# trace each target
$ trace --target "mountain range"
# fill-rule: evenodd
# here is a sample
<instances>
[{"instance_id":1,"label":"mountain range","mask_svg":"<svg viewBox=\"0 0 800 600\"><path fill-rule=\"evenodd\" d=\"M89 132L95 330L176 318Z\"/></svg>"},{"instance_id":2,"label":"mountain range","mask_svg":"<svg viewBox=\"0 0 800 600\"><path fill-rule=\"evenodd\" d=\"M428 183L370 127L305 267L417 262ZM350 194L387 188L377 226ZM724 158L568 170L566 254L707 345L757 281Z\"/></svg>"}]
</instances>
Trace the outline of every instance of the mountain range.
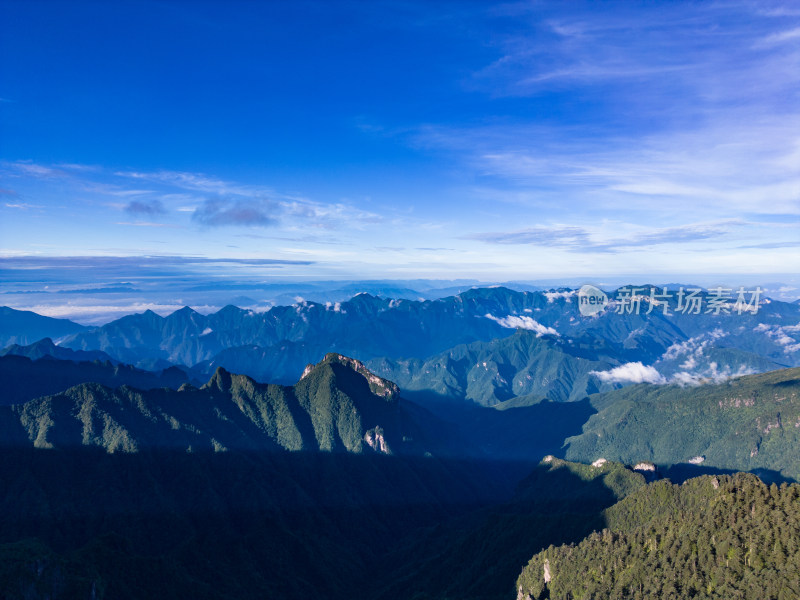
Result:
<instances>
[{"instance_id":1,"label":"mountain range","mask_svg":"<svg viewBox=\"0 0 800 600\"><path fill-rule=\"evenodd\" d=\"M186 308L164 318L149 312L60 336L64 323L6 311L4 318L21 322L0 332L9 343L0 358L3 392L0 396L0 488L0 587L7 598L218 598L283 597L466 599L608 597L759 597L754 590L792 590L796 556L795 508L799 475L800 371L797 365L800 306L765 299L757 314L617 314L623 291L610 294L611 308L595 317L580 316L574 290L518 292L488 287L433 301L390 300L362 294L340 304L299 303L258 313L230 307L206 316ZM702 531L710 543L693 545L692 531ZM27 322L39 338L30 343L23 330Z\"/></svg>"},{"instance_id":2,"label":"mountain range","mask_svg":"<svg viewBox=\"0 0 800 600\"><path fill-rule=\"evenodd\" d=\"M232 374L219 367L208 382L199 388L185 382L177 391L166 387L144 391L124 385L115 389L96 383L83 383L59 393L12 406L0 407L0 420L4 444L42 448L100 447L109 452L132 452L145 448L176 449L193 452L236 450L263 451L288 450L423 455L434 449L426 447L421 422L425 420L424 409L400 401L397 386L372 374L359 362L337 354L329 354L317 365L310 365L298 382L291 388L274 384L260 384L245 376Z\"/></svg>"},{"instance_id":3,"label":"mountain range","mask_svg":"<svg viewBox=\"0 0 800 600\"><path fill-rule=\"evenodd\" d=\"M800 365L800 305L763 299L757 314L682 314L673 300L670 317L658 309L647 314L647 301L637 315L610 309L588 318L579 313L574 289L520 292L498 287L472 289L455 296L426 301L381 298L362 293L345 302L321 304L303 301L291 306L278 306L261 313L230 306L206 316L186 307L164 318L150 311L124 317L95 329L75 325L72 334L59 341L59 347L88 352L104 352L114 360L151 370L184 365L197 380L209 377L218 366L265 382L289 384L297 380L306 364L320 360L327 352L334 351L364 361L383 376L397 382L404 391L489 404L535 393L556 400L581 398L582 393L605 389L602 384L621 385L637 380L614 368L637 362L654 368L663 378L679 381L714 378ZM523 350L521 340L508 341L519 350L505 347L498 339L510 337L516 329L525 329L557 346L566 364L544 368L543 372L519 357L509 359L508 353L534 355L541 352L533 341ZM549 374L575 372L576 392L570 382L554 385ZM6 309L5 323L30 320L32 314ZM22 324L0 327L0 338L9 344ZM448 379L447 390L441 380L425 382L432 371ZM603 380L588 376L591 370L610 371ZM475 358L474 366L487 362L483 373L466 365ZM586 364L576 358L601 362L583 373ZM611 302L620 302L621 291L610 294ZM58 337L54 332L39 328L43 336ZM641 296L645 301L650 288L642 287ZM707 301L708 291L700 295Z\"/></svg>"}]
</instances>

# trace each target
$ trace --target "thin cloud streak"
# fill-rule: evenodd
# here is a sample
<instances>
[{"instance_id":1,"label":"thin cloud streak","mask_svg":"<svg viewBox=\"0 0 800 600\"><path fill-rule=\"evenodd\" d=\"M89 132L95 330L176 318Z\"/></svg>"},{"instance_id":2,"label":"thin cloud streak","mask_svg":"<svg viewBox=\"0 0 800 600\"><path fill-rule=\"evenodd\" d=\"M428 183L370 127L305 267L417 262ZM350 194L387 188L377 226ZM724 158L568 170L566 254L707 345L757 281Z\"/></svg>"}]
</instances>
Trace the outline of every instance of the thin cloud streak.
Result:
<instances>
[{"instance_id":1,"label":"thin cloud streak","mask_svg":"<svg viewBox=\"0 0 800 600\"><path fill-rule=\"evenodd\" d=\"M732 228L743 224L737 221L729 221L715 224L693 224L684 226L658 229L631 235L627 237L601 241L588 229L580 227L551 227L539 226L519 231L477 233L463 238L492 244L509 245L524 245L551 246L577 252L616 252L627 249L669 244L684 244L717 239L729 233Z\"/></svg>"}]
</instances>

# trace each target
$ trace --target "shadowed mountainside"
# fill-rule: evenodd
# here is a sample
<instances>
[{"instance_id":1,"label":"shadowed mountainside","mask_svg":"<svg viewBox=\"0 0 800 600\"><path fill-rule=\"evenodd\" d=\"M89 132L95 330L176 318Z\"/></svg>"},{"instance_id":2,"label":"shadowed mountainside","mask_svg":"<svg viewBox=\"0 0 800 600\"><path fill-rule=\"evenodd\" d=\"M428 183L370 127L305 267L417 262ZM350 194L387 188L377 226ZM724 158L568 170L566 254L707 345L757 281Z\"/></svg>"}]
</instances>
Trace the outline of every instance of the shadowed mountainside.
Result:
<instances>
[{"instance_id":1,"label":"shadowed mountainside","mask_svg":"<svg viewBox=\"0 0 800 600\"><path fill-rule=\"evenodd\" d=\"M113 364L107 361L82 362L70 360L58 360L47 356L33 360L24 356L8 354L0 357L0 378L5 382L0 393L0 406L24 403L41 396L52 395L77 385L91 382L112 388L126 385L140 389L167 388L177 389L185 383L191 381L187 373L175 366L158 372L145 371L123 364Z\"/></svg>"},{"instance_id":2,"label":"shadowed mountainside","mask_svg":"<svg viewBox=\"0 0 800 600\"><path fill-rule=\"evenodd\" d=\"M57 319L40 315L30 311L17 310L7 307L0 307L0 347L5 347L12 344L24 345L33 343L44 338L62 338L90 329L66 319Z\"/></svg>"}]
</instances>

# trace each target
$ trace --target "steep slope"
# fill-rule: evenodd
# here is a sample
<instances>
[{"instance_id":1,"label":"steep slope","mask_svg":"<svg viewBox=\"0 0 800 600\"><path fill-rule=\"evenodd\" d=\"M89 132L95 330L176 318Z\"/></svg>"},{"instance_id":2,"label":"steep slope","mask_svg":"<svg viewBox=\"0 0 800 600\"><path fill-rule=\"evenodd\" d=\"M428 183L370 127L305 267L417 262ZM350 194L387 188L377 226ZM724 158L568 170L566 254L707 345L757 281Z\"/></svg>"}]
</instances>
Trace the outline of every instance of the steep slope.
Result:
<instances>
[{"instance_id":1,"label":"steep slope","mask_svg":"<svg viewBox=\"0 0 800 600\"><path fill-rule=\"evenodd\" d=\"M666 481L659 481L637 491L605 511L606 530L594 533L577 545L550 547L534 556L517 581L518 599L523 600L589 598L599 600L625 598L681 598L762 600L766 598L788 599L800 596L800 485L768 486L752 475L738 474L734 476L703 476L678 486Z\"/></svg>"},{"instance_id":2,"label":"steep slope","mask_svg":"<svg viewBox=\"0 0 800 600\"><path fill-rule=\"evenodd\" d=\"M691 386L641 384L595 396L590 400L598 412L586 422L582 434L566 439L566 457L571 460L590 462L599 457L630 463L646 460L661 464L687 463L692 460L702 466L749 471L761 469L770 470L792 479L800 480L800 455L796 452L800 444L800 367L735 378L722 383Z\"/></svg>"},{"instance_id":3,"label":"steep slope","mask_svg":"<svg viewBox=\"0 0 800 600\"><path fill-rule=\"evenodd\" d=\"M31 344L43 338L63 338L87 330L88 328L68 320L46 317L30 311L17 310L7 307L0 307L0 348L13 344Z\"/></svg>"}]
</instances>

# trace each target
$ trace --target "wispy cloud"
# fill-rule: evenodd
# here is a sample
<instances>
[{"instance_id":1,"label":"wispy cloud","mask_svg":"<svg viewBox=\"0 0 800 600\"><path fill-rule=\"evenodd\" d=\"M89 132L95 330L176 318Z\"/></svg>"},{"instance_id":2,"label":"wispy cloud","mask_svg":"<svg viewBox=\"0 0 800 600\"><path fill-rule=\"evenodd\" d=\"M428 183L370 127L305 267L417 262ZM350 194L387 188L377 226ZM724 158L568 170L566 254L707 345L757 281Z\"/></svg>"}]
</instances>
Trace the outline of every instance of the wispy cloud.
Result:
<instances>
[{"instance_id":1,"label":"wispy cloud","mask_svg":"<svg viewBox=\"0 0 800 600\"><path fill-rule=\"evenodd\" d=\"M792 29L770 34L763 38L762 45L769 45L778 44L795 40L800 39L800 27Z\"/></svg>"},{"instance_id":2,"label":"wispy cloud","mask_svg":"<svg viewBox=\"0 0 800 600\"><path fill-rule=\"evenodd\" d=\"M164 170L151 172L129 171L118 171L113 173L119 177L128 178L163 184L176 188L222 195L235 195L249 197L265 193L269 190L253 186L247 186L227 181L200 173Z\"/></svg>"},{"instance_id":3,"label":"wispy cloud","mask_svg":"<svg viewBox=\"0 0 800 600\"><path fill-rule=\"evenodd\" d=\"M64 174L61 170L28 161L4 161L0 164L6 172L16 176L23 175L35 178L50 178L63 175Z\"/></svg>"},{"instance_id":4,"label":"wispy cloud","mask_svg":"<svg viewBox=\"0 0 800 600\"><path fill-rule=\"evenodd\" d=\"M106 269L112 272L116 270L137 271L135 275L139 276L139 270L154 268L158 269L173 267L179 269L194 265L243 265L264 267L286 265L311 265L314 261L258 258L216 257L169 255L149 255L145 256L0 256L0 266L5 269L42 269L46 268L61 269L67 266L76 271L90 269Z\"/></svg>"},{"instance_id":5,"label":"wispy cloud","mask_svg":"<svg viewBox=\"0 0 800 600\"><path fill-rule=\"evenodd\" d=\"M639 137L606 136L595 128L582 130L534 125L490 125L467 129L426 126L411 141L422 147L448 151L464 160L479 176L483 186L495 186L499 197L517 198L522 193L543 198L548 190L558 190L556 204L599 211L624 209L630 213L675 212L675 207L690 213L722 216L748 214L800 214L800 115L766 114L743 124L743 115L722 112L701 126L687 130L673 129L644 134Z\"/></svg>"},{"instance_id":6,"label":"wispy cloud","mask_svg":"<svg viewBox=\"0 0 800 600\"><path fill-rule=\"evenodd\" d=\"M526 244L547 247L555 247L575 251L595 252L599 251L608 252L666 244L682 244L720 238L730 232L731 228L742 225L742 222L732 220L718 223L699 223L675 227L645 230L622 237L603 239L586 228L570 226L537 226L529 229L504 232L479 233L463 236L467 239L481 241L492 244L510 244L517 245Z\"/></svg>"},{"instance_id":7,"label":"wispy cloud","mask_svg":"<svg viewBox=\"0 0 800 600\"><path fill-rule=\"evenodd\" d=\"M784 23L760 13L758 7L742 3L650 5L616 4L614 10L599 11L592 5L574 3L568 14L553 7L528 4L518 19L519 25L496 39L502 55L475 73L471 83L496 95L535 95L558 90L605 86L603 92L649 113L667 108L663 102L649 102L673 89L695 103L689 110L703 110L709 106L734 105L745 99L755 102L765 88L740 85L746 80L769 83L769 89L790 87L796 79L769 82L769 71L784 70L796 59L781 53L765 54L769 49L752 50L763 41L776 44L797 39L793 16L784 12ZM624 81L628 92L607 85ZM725 52L715 51L724 43Z\"/></svg>"},{"instance_id":8,"label":"wispy cloud","mask_svg":"<svg viewBox=\"0 0 800 600\"><path fill-rule=\"evenodd\" d=\"M176 225L172 225L164 223L140 221L134 222L118 222L115 224L119 225L139 227L153 227L157 228L172 227L177 227Z\"/></svg>"},{"instance_id":9,"label":"wispy cloud","mask_svg":"<svg viewBox=\"0 0 800 600\"><path fill-rule=\"evenodd\" d=\"M784 242L768 242L757 244L745 245L739 246L736 248L743 249L776 249L785 248L800 247L800 241L786 241Z\"/></svg>"},{"instance_id":10,"label":"wispy cloud","mask_svg":"<svg viewBox=\"0 0 800 600\"><path fill-rule=\"evenodd\" d=\"M568 12L539 4L513 3L515 24L493 38L500 55L469 79L470 88L495 96L529 96L532 118L493 119L471 125L425 124L410 140L421 148L447 151L463 161L479 178L478 185L497 199L543 207L571 226L562 209L568 205L574 214L627 212L631 221L680 223L682 212L693 218L727 218L761 214L800 215L800 116L797 99L800 94L800 22L793 7L773 7L782 19L763 15L762 7L745 3L722 4L614 5L617 10L599 11L590 5L575 3ZM550 115L551 110L561 110L563 97L586 109L583 115L577 107L568 119ZM534 230L531 237L550 235ZM574 240L567 231L566 242Z\"/></svg>"},{"instance_id":11,"label":"wispy cloud","mask_svg":"<svg viewBox=\"0 0 800 600\"><path fill-rule=\"evenodd\" d=\"M512 244L555 245L561 247L586 247L591 244L589 234L583 227L552 227L538 226L527 229L507 232L492 232L471 234L463 237L467 239L474 240L495 244Z\"/></svg>"},{"instance_id":12,"label":"wispy cloud","mask_svg":"<svg viewBox=\"0 0 800 600\"><path fill-rule=\"evenodd\" d=\"M23 210L27 210L35 208L43 208L39 205L35 205L27 203L21 202L7 202L3 204L7 208L18 209Z\"/></svg>"}]
</instances>

